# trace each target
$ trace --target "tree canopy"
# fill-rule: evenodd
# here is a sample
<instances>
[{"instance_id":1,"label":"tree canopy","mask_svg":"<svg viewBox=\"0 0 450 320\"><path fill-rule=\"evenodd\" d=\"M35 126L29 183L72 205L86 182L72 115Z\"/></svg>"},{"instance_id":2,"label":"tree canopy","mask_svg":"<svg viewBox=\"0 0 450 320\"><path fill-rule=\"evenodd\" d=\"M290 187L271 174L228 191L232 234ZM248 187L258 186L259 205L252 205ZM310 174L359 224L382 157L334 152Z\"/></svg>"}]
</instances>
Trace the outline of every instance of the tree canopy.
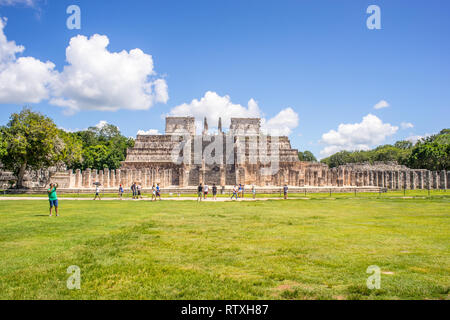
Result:
<instances>
[{"instance_id":1,"label":"tree canopy","mask_svg":"<svg viewBox=\"0 0 450 320\"><path fill-rule=\"evenodd\" d=\"M85 130L73 133L71 134L82 142L82 160L69 166L70 168L83 170L87 168L101 170L105 168L114 169L120 168L121 162L125 160L127 149L134 145L134 139L125 137L121 133L117 126L110 124L105 124L99 127L90 127Z\"/></svg>"},{"instance_id":2,"label":"tree canopy","mask_svg":"<svg viewBox=\"0 0 450 320\"><path fill-rule=\"evenodd\" d=\"M420 140L414 144L409 141L399 141L392 145L384 145L368 151L342 151L334 154L327 158L321 160L321 162L327 164L331 167L335 167L349 163L370 162L368 163L381 162L390 162L394 161L414 169L443 170L450 170L450 129L443 129L440 133Z\"/></svg>"},{"instance_id":3,"label":"tree canopy","mask_svg":"<svg viewBox=\"0 0 450 320\"><path fill-rule=\"evenodd\" d=\"M62 133L51 119L43 115L28 108L24 108L20 113L13 113L10 117L8 124L0 129L2 144L5 146L6 152L2 152L1 161L5 168L12 171L17 178L17 186L22 188L24 174L28 170L33 170L44 169L65 161L70 162L77 161L81 158L80 147L76 142L71 140Z\"/></svg>"},{"instance_id":4,"label":"tree canopy","mask_svg":"<svg viewBox=\"0 0 450 320\"><path fill-rule=\"evenodd\" d=\"M317 160L315 156L314 156L312 152L308 151L302 151L304 152L299 152L298 155L300 161L304 161L317 162Z\"/></svg>"}]
</instances>

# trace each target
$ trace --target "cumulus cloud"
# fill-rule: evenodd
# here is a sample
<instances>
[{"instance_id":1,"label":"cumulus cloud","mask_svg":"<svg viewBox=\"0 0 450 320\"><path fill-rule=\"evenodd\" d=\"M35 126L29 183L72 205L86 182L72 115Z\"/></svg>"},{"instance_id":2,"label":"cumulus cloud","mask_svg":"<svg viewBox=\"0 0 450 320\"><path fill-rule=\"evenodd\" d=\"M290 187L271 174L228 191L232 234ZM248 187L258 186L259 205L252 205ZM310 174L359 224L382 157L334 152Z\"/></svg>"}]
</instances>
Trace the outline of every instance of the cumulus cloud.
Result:
<instances>
[{"instance_id":1,"label":"cumulus cloud","mask_svg":"<svg viewBox=\"0 0 450 320\"><path fill-rule=\"evenodd\" d=\"M161 135L161 133L156 129L150 129L146 131L142 130L139 130L137 133L137 135Z\"/></svg>"},{"instance_id":2,"label":"cumulus cloud","mask_svg":"<svg viewBox=\"0 0 450 320\"><path fill-rule=\"evenodd\" d=\"M389 107L390 105L387 101L383 100L380 101L376 104L374 105L374 109L380 109Z\"/></svg>"},{"instance_id":3,"label":"cumulus cloud","mask_svg":"<svg viewBox=\"0 0 450 320\"><path fill-rule=\"evenodd\" d=\"M107 48L109 41L108 37L96 34L89 38L79 35L71 39L70 44L66 51L66 58L69 65L64 67L63 71L59 76L53 87L55 97L49 103L59 106L68 108L72 111L87 110L115 111L119 109L146 110L157 102L167 102L168 96L166 82L162 79L157 79L153 81L149 78L156 75L153 66L153 60L151 55L145 54L141 49L134 49L129 52L123 51L117 53L109 52Z\"/></svg>"},{"instance_id":4,"label":"cumulus cloud","mask_svg":"<svg viewBox=\"0 0 450 320\"><path fill-rule=\"evenodd\" d=\"M9 41L5 35L4 30L7 20L0 17L0 103L37 103L44 99L49 98L49 87L51 82L55 80L56 74L54 70L55 65L50 62L43 62L32 57L21 57L17 58L17 54L23 53L25 49L23 46L19 46L13 41Z\"/></svg>"},{"instance_id":5,"label":"cumulus cloud","mask_svg":"<svg viewBox=\"0 0 450 320\"><path fill-rule=\"evenodd\" d=\"M402 129L407 129L412 128L415 126L411 123L407 122L402 122L401 125L400 125Z\"/></svg>"},{"instance_id":6,"label":"cumulus cloud","mask_svg":"<svg viewBox=\"0 0 450 320\"><path fill-rule=\"evenodd\" d=\"M399 128L388 123L385 123L375 115L369 114L364 117L360 123L350 124L340 124L337 130L330 130L329 132L322 135L321 143L328 145L319 153L325 157L340 151L345 150L351 151L358 150L368 150L375 145L381 144L387 137L396 133Z\"/></svg>"},{"instance_id":7,"label":"cumulus cloud","mask_svg":"<svg viewBox=\"0 0 450 320\"><path fill-rule=\"evenodd\" d=\"M169 97L167 84L164 79L158 78L154 69L153 58L139 49L117 52L110 52L107 48L109 44L109 40L107 36L95 34L89 38L81 35L72 38L66 50L66 60L68 64L64 67L62 72L54 71L55 65L51 62L42 62L32 57L23 57L17 58L16 55L24 51L25 47L16 45L14 41L8 41L4 33L6 19L0 18L0 103L37 103L43 100L49 99L51 104L65 108L70 113L85 110L115 111L120 109L139 110L147 110L156 103L166 103Z\"/></svg>"},{"instance_id":8,"label":"cumulus cloud","mask_svg":"<svg viewBox=\"0 0 450 320\"><path fill-rule=\"evenodd\" d=\"M412 135L406 138L405 140L412 142L414 144L418 142L418 141L426 138L432 136L432 134L427 133L423 135Z\"/></svg>"},{"instance_id":9,"label":"cumulus cloud","mask_svg":"<svg viewBox=\"0 0 450 320\"><path fill-rule=\"evenodd\" d=\"M192 116L198 119L202 119L207 116L208 123L212 126L215 126L218 122L219 117L221 117L223 126L229 127L231 118L234 117L258 117L260 114L260 110L256 102L252 98L248 103L247 107L237 104L233 104L229 96L228 95L220 96L215 92L207 91L204 96L200 100L194 99L189 103L185 103L177 106L170 110L169 115L174 116Z\"/></svg>"},{"instance_id":10,"label":"cumulus cloud","mask_svg":"<svg viewBox=\"0 0 450 320\"><path fill-rule=\"evenodd\" d=\"M194 99L189 103L185 103L177 106L170 110L169 116L192 116L196 118L197 129L202 126L202 120L205 116L210 127L216 127L220 116L221 117L223 127L230 127L231 118L251 118L262 117L262 114L257 102L253 99L248 100L247 106L233 103L228 95L221 96L214 92L208 90L201 99ZM274 135L277 134L289 135L294 128L298 126L298 116L292 108L286 108L281 111L274 117L269 120L262 118L262 129L267 132Z\"/></svg>"},{"instance_id":11,"label":"cumulus cloud","mask_svg":"<svg viewBox=\"0 0 450 320\"><path fill-rule=\"evenodd\" d=\"M291 134L292 130L298 126L299 120L298 114L291 108L286 108L281 111L274 117L268 120L262 118L262 127L264 131L272 135L287 136Z\"/></svg>"}]
</instances>

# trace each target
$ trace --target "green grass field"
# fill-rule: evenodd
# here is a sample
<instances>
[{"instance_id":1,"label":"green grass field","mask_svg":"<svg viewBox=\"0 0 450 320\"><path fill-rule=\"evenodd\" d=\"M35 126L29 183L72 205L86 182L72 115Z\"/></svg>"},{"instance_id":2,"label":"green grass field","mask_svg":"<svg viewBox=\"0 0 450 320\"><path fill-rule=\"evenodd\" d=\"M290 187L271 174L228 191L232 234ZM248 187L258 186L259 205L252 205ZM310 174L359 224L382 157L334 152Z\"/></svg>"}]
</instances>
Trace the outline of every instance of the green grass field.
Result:
<instances>
[{"instance_id":1,"label":"green grass field","mask_svg":"<svg viewBox=\"0 0 450 320\"><path fill-rule=\"evenodd\" d=\"M450 277L450 197L443 195L438 197L422 199L400 199L370 197L354 199L349 198L276 201L201 203L190 201L135 202L103 201L60 201L61 217L48 218L48 201L0 201L0 299L449 299ZM369 290L366 285L366 268L371 265L378 265L381 269L381 289ZM71 264L81 267L81 290L66 289L67 269Z\"/></svg>"}]
</instances>

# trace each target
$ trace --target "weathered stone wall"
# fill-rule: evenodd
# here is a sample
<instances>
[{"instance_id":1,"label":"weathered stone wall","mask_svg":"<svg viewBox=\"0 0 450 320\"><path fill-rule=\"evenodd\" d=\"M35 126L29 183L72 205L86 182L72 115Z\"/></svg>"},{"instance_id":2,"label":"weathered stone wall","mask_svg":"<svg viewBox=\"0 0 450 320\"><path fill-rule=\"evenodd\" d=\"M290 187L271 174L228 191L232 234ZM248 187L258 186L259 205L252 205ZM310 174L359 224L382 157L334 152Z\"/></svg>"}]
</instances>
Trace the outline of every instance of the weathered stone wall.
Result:
<instances>
[{"instance_id":1,"label":"weathered stone wall","mask_svg":"<svg viewBox=\"0 0 450 320\"><path fill-rule=\"evenodd\" d=\"M281 164L278 172L272 175L260 175L261 166L257 164L217 166L182 166L178 167L162 166L155 166L151 168L137 169L102 170L100 171L88 169L84 171L78 170L73 171L69 170L56 172L42 171L32 174L27 174L24 185L29 188L44 188L51 182L57 182L61 188L74 189L94 188L94 183L99 183L105 188L118 188L121 183L124 188L129 188L134 181L141 184L143 188L150 188L154 184L159 183L161 187L185 187L194 186L200 183L216 184L221 186L238 184L253 185L261 187L280 186L285 184L295 187L377 187L393 190L412 189L450 189L450 171L444 171L434 172L426 170L392 166L388 167L378 164L371 166L363 165L347 165L330 169L324 164L304 162L299 162L295 167L290 164ZM0 187L9 188L9 181L15 179L10 172L0 171Z\"/></svg>"}]
</instances>

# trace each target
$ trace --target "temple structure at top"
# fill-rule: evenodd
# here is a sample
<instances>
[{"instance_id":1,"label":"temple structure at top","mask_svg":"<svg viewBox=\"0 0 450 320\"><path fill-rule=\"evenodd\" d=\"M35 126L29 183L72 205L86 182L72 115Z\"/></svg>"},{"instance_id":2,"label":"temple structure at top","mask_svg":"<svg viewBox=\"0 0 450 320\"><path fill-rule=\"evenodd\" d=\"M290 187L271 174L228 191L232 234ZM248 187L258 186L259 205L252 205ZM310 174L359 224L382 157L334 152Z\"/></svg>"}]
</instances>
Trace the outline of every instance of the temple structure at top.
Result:
<instances>
[{"instance_id":1,"label":"temple structure at top","mask_svg":"<svg viewBox=\"0 0 450 320\"><path fill-rule=\"evenodd\" d=\"M163 180L166 185L177 186L195 186L201 183L214 184L222 186L237 184L267 186L285 184L299 184L300 170L306 165L298 160L298 150L292 149L288 136L269 136L262 133L261 128L261 118L232 118L228 132L224 132L220 118L215 132L209 132L208 123L205 117L201 135L196 133L195 119L191 117L166 117L165 135L137 135L134 147L128 150L126 159L122 164L122 170L148 170L150 174ZM310 163L307 165L319 165Z\"/></svg>"}]
</instances>

